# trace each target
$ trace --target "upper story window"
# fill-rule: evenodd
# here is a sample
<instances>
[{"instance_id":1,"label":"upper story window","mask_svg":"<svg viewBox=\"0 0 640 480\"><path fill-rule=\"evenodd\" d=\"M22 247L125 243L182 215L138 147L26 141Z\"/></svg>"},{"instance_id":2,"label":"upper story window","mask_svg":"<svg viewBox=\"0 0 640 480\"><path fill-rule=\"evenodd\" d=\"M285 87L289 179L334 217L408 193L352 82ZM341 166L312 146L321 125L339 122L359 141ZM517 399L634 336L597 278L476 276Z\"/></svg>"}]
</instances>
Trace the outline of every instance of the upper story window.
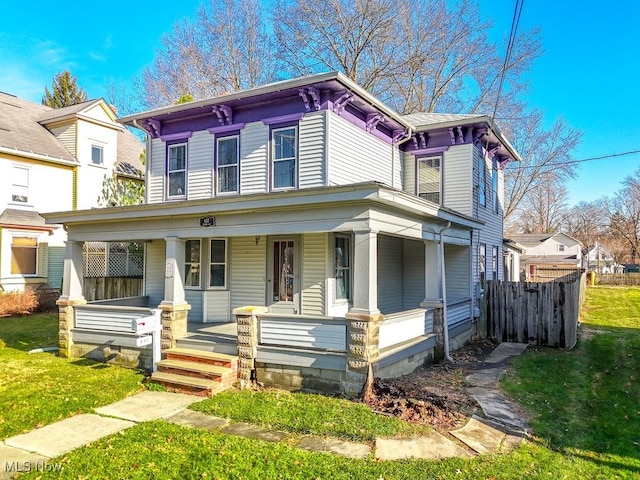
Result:
<instances>
[{"instance_id":1,"label":"upper story window","mask_svg":"<svg viewBox=\"0 0 640 480\"><path fill-rule=\"evenodd\" d=\"M11 274L16 275L37 275L38 241L36 237L19 237L17 236L12 238L11 249Z\"/></svg>"},{"instance_id":2,"label":"upper story window","mask_svg":"<svg viewBox=\"0 0 640 480\"><path fill-rule=\"evenodd\" d=\"M167 193L167 198L186 197L186 189L187 147L186 143L168 145L167 178L168 182Z\"/></svg>"},{"instance_id":3,"label":"upper story window","mask_svg":"<svg viewBox=\"0 0 640 480\"><path fill-rule=\"evenodd\" d=\"M223 239L212 239L210 242L210 268L209 287L217 287L224 288L226 285L226 260L227 256L226 251L226 241Z\"/></svg>"},{"instance_id":4,"label":"upper story window","mask_svg":"<svg viewBox=\"0 0 640 480\"><path fill-rule=\"evenodd\" d=\"M435 203L440 204L441 200L441 157L429 157L427 158L421 158L417 159L417 179L417 192L418 196Z\"/></svg>"},{"instance_id":5,"label":"upper story window","mask_svg":"<svg viewBox=\"0 0 640 480\"><path fill-rule=\"evenodd\" d=\"M185 243L185 254L184 277L184 281L185 287L200 287L201 257L201 245L200 240L196 239L194 240L187 240Z\"/></svg>"},{"instance_id":6,"label":"upper story window","mask_svg":"<svg viewBox=\"0 0 640 480\"><path fill-rule=\"evenodd\" d=\"M239 138L237 135L218 138L216 143L217 147L216 151L217 167L217 193L238 193L239 179Z\"/></svg>"},{"instance_id":7,"label":"upper story window","mask_svg":"<svg viewBox=\"0 0 640 480\"><path fill-rule=\"evenodd\" d=\"M496 163L494 159L492 174L492 183L493 199L493 203L494 209L496 213L501 213L499 212L498 191L498 171Z\"/></svg>"},{"instance_id":8,"label":"upper story window","mask_svg":"<svg viewBox=\"0 0 640 480\"><path fill-rule=\"evenodd\" d=\"M336 285L335 296L336 300L349 300L351 297L351 256L350 237L339 235L341 236L335 235L335 267L336 271L335 275Z\"/></svg>"},{"instance_id":9,"label":"upper story window","mask_svg":"<svg viewBox=\"0 0 640 480\"><path fill-rule=\"evenodd\" d=\"M24 167L13 166L12 173L12 183L11 198L12 202L27 203L28 201L29 173L29 169Z\"/></svg>"},{"instance_id":10,"label":"upper story window","mask_svg":"<svg viewBox=\"0 0 640 480\"><path fill-rule=\"evenodd\" d=\"M296 187L297 181L297 127L286 127L272 130L273 153L272 154L273 163L272 184L273 189L278 189Z\"/></svg>"},{"instance_id":11,"label":"upper story window","mask_svg":"<svg viewBox=\"0 0 640 480\"><path fill-rule=\"evenodd\" d=\"M104 161L103 156L103 147L95 144L91 146L91 158L92 164L97 165L103 165Z\"/></svg>"}]
</instances>

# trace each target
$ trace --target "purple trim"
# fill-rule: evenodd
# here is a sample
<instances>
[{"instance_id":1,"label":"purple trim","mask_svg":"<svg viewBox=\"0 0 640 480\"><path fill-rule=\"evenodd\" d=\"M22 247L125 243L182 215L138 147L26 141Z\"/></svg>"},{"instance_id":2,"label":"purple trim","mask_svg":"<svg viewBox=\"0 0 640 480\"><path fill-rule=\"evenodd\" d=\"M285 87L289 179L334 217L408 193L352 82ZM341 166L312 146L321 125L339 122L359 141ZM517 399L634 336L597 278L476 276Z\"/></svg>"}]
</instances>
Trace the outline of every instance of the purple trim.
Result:
<instances>
[{"instance_id":1,"label":"purple trim","mask_svg":"<svg viewBox=\"0 0 640 480\"><path fill-rule=\"evenodd\" d=\"M188 131L186 132L182 132L164 135L160 136L161 140L166 141L164 142L183 140L190 138L193 132L192 131Z\"/></svg>"},{"instance_id":2,"label":"purple trim","mask_svg":"<svg viewBox=\"0 0 640 480\"><path fill-rule=\"evenodd\" d=\"M153 138L156 138L160 136L161 131L161 127L160 122L154 119L147 119L146 124L150 133Z\"/></svg>"},{"instance_id":3,"label":"purple trim","mask_svg":"<svg viewBox=\"0 0 640 480\"><path fill-rule=\"evenodd\" d=\"M413 150L412 150L406 153L412 153L414 156L423 155L428 155L433 154L442 153L448 150L450 148L447 146L442 146L440 147L436 147L424 148Z\"/></svg>"},{"instance_id":4,"label":"purple trim","mask_svg":"<svg viewBox=\"0 0 640 480\"><path fill-rule=\"evenodd\" d=\"M232 119L233 115L232 108L226 105L216 105L212 107L212 111L217 117L220 125L228 125L232 124Z\"/></svg>"},{"instance_id":5,"label":"purple trim","mask_svg":"<svg viewBox=\"0 0 640 480\"><path fill-rule=\"evenodd\" d=\"M237 124L232 124L215 127L208 128L207 131L212 134L216 134L227 133L241 130L245 127L245 123L239 123Z\"/></svg>"},{"instance_id":6,"label":"purple trim","mask_svg":"<svg viewBox=\"0 0 640 480\"><path fill-rule=\"evenodd\" d=\"M366 118L366 125L365 130L369 132L372 132L380 121L384 120L384 116L382 114L378 113L371 113L373 114L368 114Z\"/></svg>"},{"instance_id":7,"label":"purple trim","mask_svg":"<svg viewBox=\"0 0 640 480\"><path fill-rule=\"evenodd\" d=\"M265 125L273 125L283 123L291 123L296 122L303 118L304 113L300 112L301 113L295 113L262 119L262 123Z\"/></svg>"}]
</instances>

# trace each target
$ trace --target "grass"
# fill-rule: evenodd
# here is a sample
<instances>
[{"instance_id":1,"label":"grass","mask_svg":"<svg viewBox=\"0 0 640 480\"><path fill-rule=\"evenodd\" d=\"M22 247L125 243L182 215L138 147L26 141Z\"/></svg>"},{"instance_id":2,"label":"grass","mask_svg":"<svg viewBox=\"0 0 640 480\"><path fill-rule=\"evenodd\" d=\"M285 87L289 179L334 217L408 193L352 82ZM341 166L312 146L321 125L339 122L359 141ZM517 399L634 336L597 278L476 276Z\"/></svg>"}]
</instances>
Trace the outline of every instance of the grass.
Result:
<instances>
[{"instance_id":1,"label":"grass","mask_svg":"<svg viewBox=\"0 0 640 480\"><path fill-rule=\"evenodd\" d=\"M301 393L294 394L280 390L256 391L235 391L229 390L204 401L191 405L192 409L209 414L229 418L235 421L253 423L264 427L302 434L327 435L357 441L373 442L377 436L409 436L427 432L430 428L413 425L397 419L374 414L364 405L346 400Z\"/></svg>"},{"instance_id":2,"label":"grass","mask_svg":"<svg viewBox=\"0 0 640 480\"><path fill-rule=\"evenodd\" d=\"M0 440L79 413L91 412L93 408L111 403L143 389L142 382L143 376L135 371L85 360L69 360L59 357L54 353L44 353L28 354L29 349L57 345L57 334L58 322L56 314L39 314L26 317L14 317L0 318L0 406Z\"/></svg>"}]
</instances>

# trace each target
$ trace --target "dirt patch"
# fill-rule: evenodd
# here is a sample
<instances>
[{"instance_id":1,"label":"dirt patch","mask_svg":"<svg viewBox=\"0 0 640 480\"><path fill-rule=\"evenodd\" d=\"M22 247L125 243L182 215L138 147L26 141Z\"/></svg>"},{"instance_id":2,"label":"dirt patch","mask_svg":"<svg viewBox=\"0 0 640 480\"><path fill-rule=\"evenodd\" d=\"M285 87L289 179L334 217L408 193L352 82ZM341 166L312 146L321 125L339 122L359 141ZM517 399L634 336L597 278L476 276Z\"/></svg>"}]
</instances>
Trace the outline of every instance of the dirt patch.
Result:
<instances>
[{"instance_id":1,"label":"dirt patch","mask_svg":"<svg viewBox=\"0 0 640 480\"><path fill-rule=\"evenodd\" d=\"M408 375L392 379L375 379L372 394L367 396L364 401L374 412L399 418L412 423L429 425L440 431L447 431L463 426L471 415L480 412L480 407L472 396L466 393L464 379L497 345L490 341L473 341L452 354L453 362L442 362L419 369Z\"/></svg>"}]
</instances>

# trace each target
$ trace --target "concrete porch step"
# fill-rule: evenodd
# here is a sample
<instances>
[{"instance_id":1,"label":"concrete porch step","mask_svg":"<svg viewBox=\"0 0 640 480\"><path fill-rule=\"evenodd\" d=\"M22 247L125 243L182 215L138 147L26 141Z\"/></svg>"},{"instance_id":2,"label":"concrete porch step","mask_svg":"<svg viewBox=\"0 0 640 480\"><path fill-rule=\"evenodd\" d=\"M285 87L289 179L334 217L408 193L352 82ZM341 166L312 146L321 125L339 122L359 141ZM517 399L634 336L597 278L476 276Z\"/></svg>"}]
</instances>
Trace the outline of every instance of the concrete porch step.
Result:
<instances>
[{"instance_id":1,"label":"concrete porch step","mask_svg":"<svg viewBox=\"0 0 640 480\"><path fill-rule=\"evenodd\" d=\"M175 392L201 396L211 396L223 390L224 386L219 382L211 380L175 374L157 371L151 375L151 380L155 383L163 385L169 390Z\"/></svg>"}]
</instances>

